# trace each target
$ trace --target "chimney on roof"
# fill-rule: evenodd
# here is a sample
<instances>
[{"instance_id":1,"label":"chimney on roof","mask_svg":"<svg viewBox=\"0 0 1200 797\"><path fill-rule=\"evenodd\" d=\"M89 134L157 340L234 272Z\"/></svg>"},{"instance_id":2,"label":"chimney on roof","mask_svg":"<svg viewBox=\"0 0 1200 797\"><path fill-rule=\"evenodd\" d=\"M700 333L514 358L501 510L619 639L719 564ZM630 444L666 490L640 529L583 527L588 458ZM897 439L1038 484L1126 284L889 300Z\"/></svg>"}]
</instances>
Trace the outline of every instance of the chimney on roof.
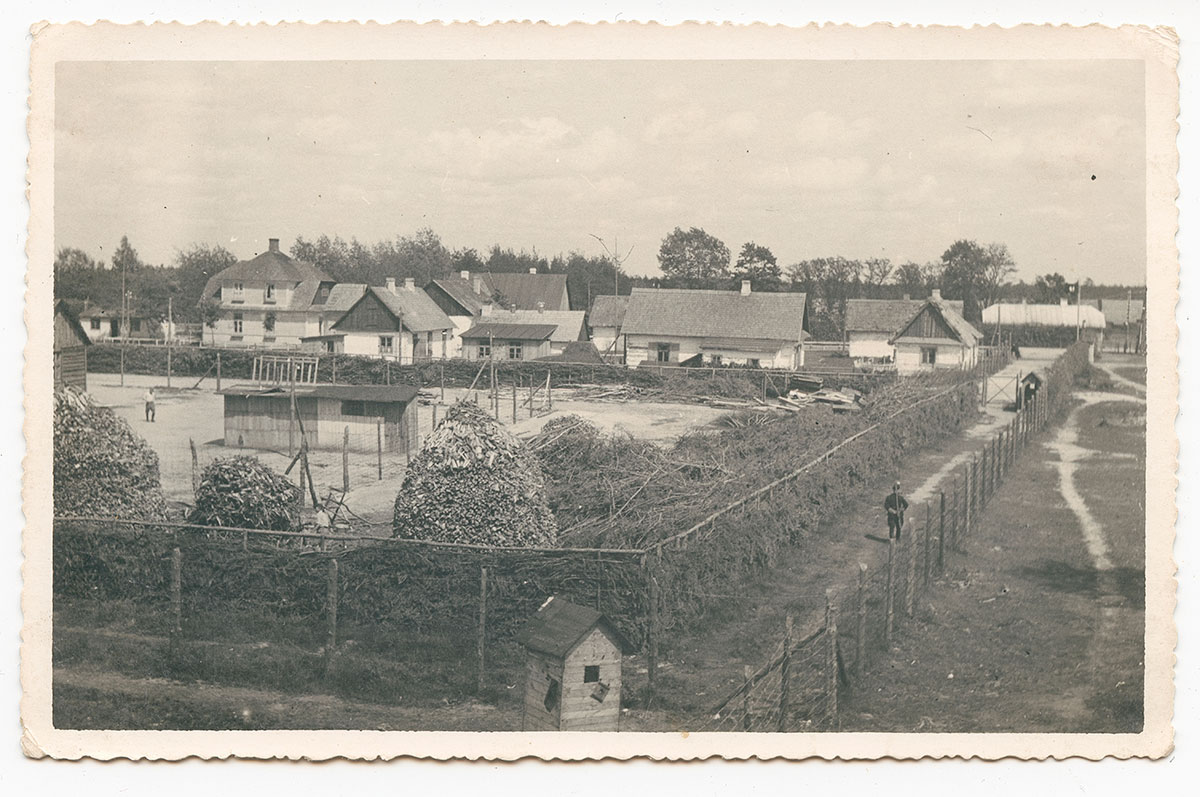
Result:
<instances>
[{"instance_id":1,"label":"chimney on roof","mask_svg":"<svg viewBox=\"0 0 1200 797\"><path fill-rule=\"evenodd\" d=\"M517 307L515 303L514 303L510 305L509 309L510 313L515 314L517 310Z\"/></svg>"},{"instance_id":2,"label":"chimney on roof","mask_svg":"<svg viewBox=\"0 0 1200 797\"><path fill-rule=\"evenodd\" d=\"M483 294L482 277L476 275L473 280L473 291L477 294Z\"/></svg>"},{"instance_id":3,"label":"chimney on roof","mask_svg":"<svg viewBox=\"0 0 1200 797\"><path fill-rule=\"evenodd\" d=\"M465 281L471 281L471 274L469 270L461 270L460 273L460 278Z\"/></svg>"},{"instance_id":4,"label":"chimney on roof","mask_svg":"<svg viewBox=\"0 0 1200 797\"><path fill-rule=\"evenodd\" d=\"M902 297L904 301L910 301L911 297L909 293L904 293Z\"/></svg>"},{"instance_id":5,"label":"chimney on roof","mask_svg":"<svg viewBox=\"0 0 1200 797\"><path fill-rule=\"evenodd\" d=\"M527 270L529 274L536 274L538 273L536 267L531 267Z\"/></svg>"},{"instance_id":6,"label":"chimney on roof","mask_svg":"<svg viewBox=\"0 0 1200 797\"><path fill-rule=\"evenodd\" d=\"M1068 298L1064 297L1060 298L1060 306L1064 308L1068 307L1069 303Z\"/></svg>"},{"instance_id":7,"label":"chimney on roof","mask_svg":"<svg viewBox=\"0 0 1200 797\"><path fill-rule=\"evenodd\" d=\"M939 288L935 288L931 290L930 300L938 302L942 301L941 292Z\"/></svg>"},{"instance_id":8,"label":"chimney on roof","mask_svg":"<svg viewBox=\"0 0 1200 797\"><path fill-rule=\"evenodd\" d=\"M391 277L387 277L385 281L386 290L391 293L396 294L396 282L395 278Z\"/></svg>"},{"instance_id":9,"label":"chimney on roof","mask_svg":"<svg viewBox=\"0 0 1200 797\"><path fill-rule=\"evenodd\" d=\"M536 307L537 305L537 310L539 314L544 312L545 304L543 301L538 301Z\"/></svg>"},{"instance_id":10,"label":"chimney on roof","mask_svg":"<svg viewBox=\"0 0 1200 797\"><path fill-rule=\"evenodd\" d=\"M404 287L406 291L415 292L415 278L410 277L405 279Z\"/></svg>"},{"instance_id":11,"label":"chimney on roof","mask_svg":"<svg viewBox=\"0 0 1200 797\"><path fill-rule=\"evenodd\" d=\"M747 279L741 280L741 287L740 292L742 296L750 295L751 291L751 281Z\"/></svg>"},{"instance_id":12,"label":"chimney on roof","mask_svg":"<svg viewBox=\"0 0 1200 797\"><path fill-rule=\"evenodd\" d=\"M279 238L269 238L269 252L279 253Z\"/></svg>"}]
</instances>

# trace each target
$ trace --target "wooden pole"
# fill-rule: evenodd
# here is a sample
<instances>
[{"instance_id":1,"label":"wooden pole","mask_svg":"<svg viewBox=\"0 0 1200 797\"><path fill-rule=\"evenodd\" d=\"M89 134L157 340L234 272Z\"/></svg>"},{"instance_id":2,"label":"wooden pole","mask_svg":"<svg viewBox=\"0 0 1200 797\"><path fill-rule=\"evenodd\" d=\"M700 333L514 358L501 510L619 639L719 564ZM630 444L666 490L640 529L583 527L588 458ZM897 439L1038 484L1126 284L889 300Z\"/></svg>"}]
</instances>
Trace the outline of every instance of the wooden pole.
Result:
<instances>
[{"instance_id":1,"label":"wooden pole","mask_svg":"<svg viewBox=\"0 0 1200 797\"><path fill-rule=\"evenodd\" d=\"M377 421L377 468L378 480L383 480L383 472L382 455L383 451L382 436L382 421Z\"/></svg>"},{"instance_id":2,"label":"wooden pole","mask_svg":"<svg viewBox=\"0 0 1200 797\"><path fill-rule=\"evenodd\" d=\"M515 425L518 419L518 392L517 379L520 375L518 374L514 376L514 380L512 384L512 421Z\"/></svg>"},{"instance_id":3,"label":"wooden pole","mask_svg":"<svg viewBox=\"0 0 1200 797\"><path fill-rule=\"evenodd\" d=\"M338 586L339 570L339 563L334 557L328 561L327 572L327 639L325 651L326 671L330 671L337 643L337 631L339 590Z\"/></svg>"},{"instance_id":4,"label":"wooden pole","mask_svg":"<svg viewBox=\"0 0 1200 797\"><path fill-rule=\"evenodd\" d=\"M857 598L857 623L855 645L855 659L854 670L857 675L861 675L865 668L866 635L867 627L867 589L868 567L865 563L859 562L858 567Z\"/></svg>"},{"instance_id":5,"label":"wooden pole","mask_svg":"<svg viewBox=\"0 0 1200 797\"><path fill-rule=\"evenodd\" d=\"M888 543L886 585L885 606L885 640L890 649L892 638L894 616L894 594L895 572L895 538L889 537Z\"/></svg>"},{"instance_id":6,"label":"wooden pole","mask_svg":"<svg viewBox=\"0 0 1200 797\"><path fill-rule=\"evenodd\" d=\"M342 451L342 466L343 488L343 494L348 493L350 488L349 467L349 453L348 453L350 438L350 431L347 424L344 428Z\"/></svg>"},{"instance_id":7,"label":"wooden pole","mask_svg":"<svg viewBox=\"0 0 1200 797\"><path fill-rule=\"evenodd\" d=\"M788 716L790 705L790 664L793 628L793 615L787 614L785 622L785 626L783 650L780 668L780 695L779 714L777 732L787 732L788 724Z\"/></svg>"},{"instance_id":8,"label":"wooden pole","mask_svg":"<svg viewBox=\"0 0 1200 797\"><path fill-rule=\"evenodd\" d=\"M751 680L753 676L753 668L749 665L745 665L743 669L744 679L742 698L742 729L748 732L751 728L750 701Z\"/></svg>"},{"instance_id":9,"label":"wooden pole","mask_svg":"<svg viewBox=\"0 0 1200 797\"><path fill-rule=\"evenodd\" d=\"M927 589L929 584L931 567L931 538L932 532L931 507L928 501L925 504L926 512L923 542L923 576L922 580L923 590Z\"/></svg>"},{"instance_id":10,"label":"wooden pole","mask_svg":"<svg viewBox=\"0 0 1200 797\"><path fill-rule=\"evenodd\" d=\"M826 663L830 701L829 713L832 725L836 725L838 717L838 693L839 673L837 652L838 648L837 609L834 589L826 589L825 623L828 635L828 659Z\"/></svg>"},{"instance_id":11,"label":"wooden pole","mask_svg":"<svg viewBox=\"0 0 1200 797\"><path fill-rule=\"evenodd\" d=\"M903 545L905 549L906 561L904 608L905 613L909 618L913 617L915 600L916 562L915 537L911 534L906 536Z\"/></svg>"},{"instance_id":12,"label":"wooden pole","mask_svg":"<svg viewBox=\"0 0 1200 797\"><path fill-rule=\"evenodd\" d=\"M332 384L337 384L337 359L336 355L331 358L332 362L331 368L332 374L331 378Z\"/></svg>"},{"instance_id":13,"label":"wooden pole","mask_svg":"<svg viewBox=\"0 0 1200 797\"><path fill-rule=\"evenodd\" d=\"M485 684L486 623L487 619L487 593L488 571L487 567L481 567L480 574L480 583L479 606L477 637L477 692L482 692Z\"/></svg>"},{"instance_id":14,"label":"wooden pole","mask_svg":"<svg viewBox=\"0 0 1200 797\"><path fill-rule=\"evenodd\" d=\"M444 403L445 401L445 390L444 367L444 363L439 363L439 373L440 395L440 401Z\"/></svg>"},{"instance_id":15,"label":"wooden pole","mask_svg":"<svg viewBox=\"0 0 1200 797\"><path fill-rule=\"evenodd\" d=\"M198 495L200 484L200 474L197 451L193 439L189 437L189 443L191 456L192 470L192 477L193 497L194 501Z\"/></svg>"},{"instance_id":16,"label":"wooden pole","mask_svg":"<svg viewBox=\"0 0 1200 797\"><path fill-rule=\"evenodd\" d=\"M658 643L658 618L659 586L651 571L647 569L646 575L648 582L648 622L647 655L647 708L655 696L657 677Z\"/></svg>"},{"instance_id":17,"label":"wooden pole","mask_svg":"<svg viewBox=\"0 0 1200 797\"><path fill-rule=\"evenodd\" d=\"M172 549L171 590L172 620L171 632L173 636L181 631L182 600L181 595L182 554L180 548L177 546Z\"/></svg>"},{"instance_id":18,"label":"wooden pole","mask_svg":"<svg viewBox=\"0 0 1200 797\"><path fill-rule=\"evenodd\" d=\"M221 353L219 350L216 354L216 389L219 393L221 389Z\"/></svg>"},{"instance_id":19,"label":"wooden pole","mask_svg":"<svg viewBox=\"0 0 1200 797\"><path fill-rule=\"evenodd\" d=\"M306 482L306 468L304 467L305 449L304 442L302 438L299 454L300 466L297 470L299 475L299 511L303 510L305 500Z\"/></svg>"},{"instance_id":20,"label":"wooden pole","mask_svg":"<svg viewBox=\"0 0 1200 797\"><path fill-rule=\"evenodd\" d=\"M553 410L552 396L551 373L548 369L546 376L546 408L548 412Z\"/></svg>"},{"instance_id":21,"label":"wooden pole","mask_svg":"<svg viewBox=\"0 0 1200 797\"><path fill-rule=\"evenodd\" d=\"M125 381L125 369L124 365L125 349L125 341L122 339L119 346L120 362L120 385L124 387Z\"/></svg>"},{"instance_id":22,"label":"wooden pole","mask_svg":"<svg viewBox=\"0 0 1200 797\"><path fill-rule=\"evenodd\" d=\"M938 541L937 570L939 575L943 574L944 568L945 535L946 503L944 491L939 491L939 530Z\"/></svg>"},{"instance_id":23,"label":"wooden pole","mask_svg":"<svg viewBox=\"0 0 1200 797\"><path fill-rule=\"evenodd\" d=\"M529 416L530 418L534 417L534 397L535 395L533 375L531 373L529 380L529 392L528 396L529 406Z\"/></svg>"},{"instance_id":24,"label":"wooden pole","mask_svg":"<svg viewBox=\"0 0 1200 797\"><path fill-rule=\"evenodd\" d=\"M172 350L173 348L169 340L166 347L167 349L167 362L166 385L168 389L171 388L172 382Z\"/></svg>"},{"instance_id":25,"label":"wooden pole","mask_svg":"<svg viewBox=\"0 0 1200 797\"><path fill-rule=\"evenodd\" d=\"M295 382L294 375L291 371L291 360L289 359L290 394L289 392L290 401L289 424L288 430L289 450L289 457L295 454L295 447L294 438L297 412L295 390Z\"/></svg>"},{"instance_id":26,"label":"wooden pole","mask_svg":"<svg viewBox=\"0 0 1200 797\"><path fill-rule=\"evenodd\" d=\"M431 429L436 429L437 425L438 405L434 404L432 407L432 412Z\"/></svg>"}]
</instances>

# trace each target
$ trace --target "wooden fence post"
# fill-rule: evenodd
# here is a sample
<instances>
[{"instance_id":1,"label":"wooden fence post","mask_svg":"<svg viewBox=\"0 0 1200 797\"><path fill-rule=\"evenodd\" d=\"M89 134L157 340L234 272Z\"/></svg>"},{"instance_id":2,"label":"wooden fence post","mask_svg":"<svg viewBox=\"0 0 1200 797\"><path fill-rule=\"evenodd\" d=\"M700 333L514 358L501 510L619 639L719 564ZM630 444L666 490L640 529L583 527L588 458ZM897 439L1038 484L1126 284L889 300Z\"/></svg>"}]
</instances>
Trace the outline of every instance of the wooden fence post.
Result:
<instances>
[{"instance_id":1,"label":"wooden fence post","mask_svg":"<svg viewBox=\"0 0 1200 797\"><path fill-rule=\"evenodd\" d=\"M915 536L911 534L906 536L904 546L906 557L906 564L904 606L905 614L911 618L914 613L916 570L916 544Z\"/></svg>"},{"instance_id":2,"label":"wooden fence post","mask_svg":"<svg viewBox=\"0 0 1200 797\"><path fill-rule=\"evenodd\" d=\"M337 643L337 630L339 590L338 586L339 570L338 560L331 558L328 563L327 570L327 640L325 650L325 659L326 673L330 672Z\"/></svg>"},{"instance_id":3,"label":"wooden fence post","mask_svg":"<svg viewBox=\"0 0 1200 797\"><path fill-rule=\"evenodd\" d=\"M332 363L331 368L332 374L331 379L331 383L335 385L337 384L337 359L336 355L331 358Z\"/></svg>"},{"instance_id":4,"label":"wooden fence post","mask_svg":"<svg viewBox=\"0 0 1200 797\"><path fill-rule=\"evenodd\" d=\"M894 614L895 553L895 542L894 538L889 537L888 546L885 603L885 641L890 649L892 638Z\"/></svg>"},{"instance_id":5,"label":"wooden fence post","mask_svg":"<svg viewBox=\"0 0 1200 797\"><path fill-rule=\"evenodd\" d=\"M303 511L305 499L306 483L305 479L306 475L306 468L303 461L305 454L305 440L302 439L298 456L298 475L299 491L298 518ZM305 541L301 540L302 544Z\"/></svg>"},{"instance_id":6,"label":"wooden fence post","mask_svg":"<svg viewBox=\"0 0 1200 797\"><path fill-rule=\"evenodd\" d=\"M349 425L345 425L344 429L342 451L342 466L343 488L343 494L348 493L350 488L349 467L349 453L348 453L350 437Z\"/></svg>"},{"instance_id":7,"label":"wooden fence post","mask_svg":"<svg viewBox=\"0 0 1200 797\"><path fill-rule=\"evenodd\" d=\"M867 588L868 566L862 562L858 562L857 600L857 623L855 643L855 659L854 670L857 675L861 675L865 670L865 664L867 613Z\"/></svg>"},{"instance_id":8,"label":"wooden fence post","mask_svg":"<svg viewBox=\"0 0 1200 797\"><path fill-rule=\"evenodd\" d=\"M931 564L931 536L932 532L931 511L931 507L928 501L924 504L926 509L923 543L923 591L927 589L929 584Z\"/></svg>"},{"instance_id":9,"label":"wooden fence post","mask_svg":"<svg viewBox=\"0 0 1200 797\"><path fill-rule=\"evenodd\" d=\"M646 572L648 596L647 653L647 708L650 705L655 695L657 676L658 642L658 619L659 585L651 570L647 568Z\"/></svg>"},{"instance_id":10,"label":"wooden fence post","mask_svg":"<svg viewBox=\"0 0 1200 797\"><path fill-rule=\"evenodd\" d=\"M177 546L172 549L170 589L171 611L171 624L168 639L168 650L170 658L174 662L180 644L182 605L181 592L182 558L181 549Z\"/></svg>"},{"instance_id":11,"label":"wooden fence post","mask_svg":"<svg viewBox=\"0 0 1200 797\"><path fill-rule=\"evenodd\" d=\"M512 387L512 421L515 425L518 419L518 390L516 378L515 376Z\"/></svg>"},{"instance_id":12,"label":"wooden fence post","mask_svg":"<svg viewBox=\"0 0 1200 797\"><path fill-rule=\"evenodd\" d=\"M745 731L749 731L751 727L750 704L750 700L751 680L753 676L753 668L749 665L744 665L744 681L742 699L742 709L743 713L742 728Z\"/></svg>"},{"instance_id":13,"label":"wooden fence post","mask_svg":"<svg viewBox=\"0 0 1200 797\"><path fill-rule=\"evenodd\" d=\"M221 352L217 350L216 355L216 391L220 393L221 387L221 373L222 369L221 358Z\"/></svg>"},{"instance_id":14,"label":"wooden fence post","mask_svg":"<svg viewBox=\"0 0 1200 797\"><path fill-rule=\"evenodd\" d=\"M378 480L382 480L383 476L383 470L382 455L383 451L382 436L382 421L377 421L377 468Z\"/></svg>"},{"instance_id":15,"label":"wooden fence post","mask_svg":"<svg viewBox=\"0 0 1200 797\"><path fill-rule=\"evenodd\" d=\"M172 347L169 342L166 347L167 351L167 361L166 384L168 390L171 386L172 380Z\"/></svg>"},{"instance_id":16,"label":"wooden fence post","mask_svg":"<svg viewBox=\"0 0 1200 797\"><path fill-rule=\"evenodd\" d=\"M439 364L439 373L440 395L440 401L444 403L445 401L445 390L444 367L444 362Z\"/></svg>"},{"instance_id":17,"label":"wooden fence post","mask_svg":"<svg viewBox=\"0 0 1200 797\"><path fill-rule=\"evenodd\" d=\"M940 576L944 570L945 532L946 506L945 494L944 491L939 491L939 533L938 542L937 571Z\"/></svg>"},{"instance_id":18,"label":"wooden fence post","mask_svg":"<svg viewBox=\"0 0 1200 797\"><path fill-rule=\"evenodd\" d=\"M830 726L836 726L838 722L838 695L839 673L837 652L838 648L837 611L834 589L826 589L825 625L829 636L828 643L828 658L826 663L830 701Z\"/></svg>"},{"instance_id":19,"label":"wooden fence post","mask_svg":"<svg viewBox=\"0 0 1200 797\"><path fill-rule=\"evenodd\" d=\"M436 429L437 425L438 404L432 404L432 412L431 429Z\"/></svg>"},{"instance_id":20,"label":"wooden fence post","mask_svg":"<svg viewBox=\"0 0 1200 797\"><path fill-rule=\"evenodd\" d=\"M480 567L480 588L477 645L477 692L482 692L485 684L486 638L487 606L488 567Z\"/></svg>"},{"instance_id":21,"label":"wooden fence post","mask_svg":"<svg viewBox=\"0 0 1200 797\"><path fill-rule=\"evenodd\" d=\"M197 451L193 439L189 437L189 443L191 456L193 496L194 500L198 494L200 483L200 474Z\"/></svg>"},{"instance_id":22,"label":"wooden fence post","mask_svg":"<svg viewBox=\"0 0 1200 797\"><path fill-rule=\"evenodd\" d=\"M552 411L553 407L551 374L548 369L546 379L546 405L548 411Z\"/></svg>"},{"instance_id":23,"label":"wooden fence post","mask_svg":"<svg viewBox=\"0 0 1200 797\"><path fill-rule=\"evenodd\" d=\"M785 622L785 628L783 650L780 668L780 699L777 732L787 732L788 722L787 722L790 700L790 664L793 624L793 615L787 614Z\"/></svg>"}]
</instances>

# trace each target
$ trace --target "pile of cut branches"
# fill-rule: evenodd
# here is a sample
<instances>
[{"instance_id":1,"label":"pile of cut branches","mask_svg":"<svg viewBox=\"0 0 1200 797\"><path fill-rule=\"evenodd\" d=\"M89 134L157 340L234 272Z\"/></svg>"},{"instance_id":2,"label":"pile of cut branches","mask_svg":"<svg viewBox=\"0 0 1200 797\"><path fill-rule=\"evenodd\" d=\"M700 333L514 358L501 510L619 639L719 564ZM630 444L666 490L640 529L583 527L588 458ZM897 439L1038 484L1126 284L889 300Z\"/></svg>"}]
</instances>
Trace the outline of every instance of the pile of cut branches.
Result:
<instances>
[{"instance_id":1,"label":"pile of cut branches","mask_svg":"<svg viewBox=\"0 0 1200 797\"><path fill-rule=\"evenodd\" d=\"M142 438L134 433L127 422L107 408L96 406L88 395L69 387L55 394L53 427L54 473L53 503L55 515L112 516L153 520L165 519L166 504L161 488L158 456Z\"/></svg>"},{"instance_id":2,"label":"pile of cut branches","mask_svg":"<svg viewBox=\"0 0 1200 797\"><path fill-rule=\"evenodd\" d=\"M253 456L237 456L216 459L204 468L200 485L196 495L196 505L188 520L198 525L232 527L285 531L299 529L300 488Z\"/></svg>"}]
</instances>

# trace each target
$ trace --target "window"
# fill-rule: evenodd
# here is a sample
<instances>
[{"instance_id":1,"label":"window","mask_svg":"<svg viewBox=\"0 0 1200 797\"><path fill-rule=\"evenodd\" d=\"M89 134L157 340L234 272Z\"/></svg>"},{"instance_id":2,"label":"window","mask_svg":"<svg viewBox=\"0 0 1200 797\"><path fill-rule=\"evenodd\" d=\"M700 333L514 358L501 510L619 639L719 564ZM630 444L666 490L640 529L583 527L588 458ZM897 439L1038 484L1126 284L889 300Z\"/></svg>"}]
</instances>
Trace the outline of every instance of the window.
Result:
<instances>
[{"instance_id":1,"label":"window","mask_svg":"<svg viewBox=\"0 0 1200 797\"><path fill-rule=\"evenodd\" d=\"M750 368L759 368L761 367L759 358L752 358L747 361Z\"/></svg>"},{"instance_id":2,"label":"window","mask_svg":"<svg viewBox=\"0 0 1200 797\"><path fill-rule=\"evenodd\" d=\"M242 334L244 330L243 323L243 315L239 312L235 312L233 315L233 330L234 334Z\"/></svg>"},{"instance_id":3,"label":"window","mask_svg":"<svg viewBox=\"0 0 1200 797\"><path fill-rule=\"evenodd\" d=\"M490 358L492 354L491 346L490 342L485 342L481 341L478 345L479 358Z\"/></svg>"},{"instance_id":4,"label":"window","mask_svg":"<svg viewBox=\"0 0 1200 797\"><path fill-rule=\"evenodd\" d=\"M510 341L508 344L508 359L513 360L521 360L523 357L523 344L519 341Z\"/></svg>"},{"instance_id":5,"label":"window","mask_svg":"<svg viewBox=\"0 0 1200 797\"><path fill-rule=\"evenodd\" d=\"M664 343L655 344L656 356L657 363L669 363L671 360L671 348L670 344Z\"/></svg>"},{"instance_id":6,"label":"window","mask_svg":"<svg viewBox=\"0 0 1200 797\"><path fill-rule=\"evenodd\" d=\"M379 353L382 354L389 355L394 353L394 336L388 335L379 336Z\"/></svg>"},{"instance_id":7,"label":"window","mask_svg":"<svg viewBox=\"0 0 1200 797\"><path fill-rule=\"evenodd\" d=\"M386 410L388 405L386 403L357 400L343 400L341 403L342 416L375 417L386 417Z\"/></svg>"},{"instance_id":8,"label":"window","mask_svg":"<svg viewBox=\"0 0 1200 797\"><path fill-rule=\"evenodd\" d=\"M244 299L244 284L241 282L234 282L233 284L231 301L236 302L242 302Z\"/></svg>"},{"instance_id":9,"label":"window","mask_svg":"<svg viewBox=\"0 0 1200 797\"><path fill-rule=\"evenodd\" d=\"M345 400L341 402L341 414L344 416L366 416L366 402L357 400Z\"/></svg>"},{"instance_id":10,"label":"window","mask_svg":"<svg viewBox=\"0 0 1200 797\"><path fill-rule=\"evenodd\" d=\"M722 355L716 354L711 355L711 365L715 367L719 367L723 365L723 360Z\"/></svg>"},{"instance_id":11,"label":"window","mask_svg":"<svg viewBox=\"0 0 1200 797\"><path fill-rule=\"evenodd\" d=\"M90 321L90 328L93 330L101 330L101 319L97 318L92 318Z\"/></svg>"},{"instance_id":12,"label":"window","mask_svg":"<svg viewBox=\"0 0 1200 797\"><path fill-rule=\"evenodd\" d=\"M600 671L599 665L585 665L583 679L584 683L595 683L599 682L600 674L599 669Z\"/></svg>"},{"instance_id":13,"label":"window","mask_svg":"<svg viewBox=\"0 0 1200 797\"><path fill-rule=\"evenodd\" d=\"M551 678L543 703L546 711L553 713L558 709L561 693L561 687L558 680Z\"/></svg>"},{"instance_id":14,"label":"window","mask_svg":"<svg viewBox=\"0 0 1200 797\"><path fill-rule=\"evenodd\" d=\"M141 332L141 319L132 319L131 324L132 330L136 332Z\"/></svg>"},{"instance_id":15,"label":"window","mask_svg":"<svg viewBox=\"0 0 1200 797\"><path fill-rule=\"evenodd\" d=\"M269 303L274 303L276 300L275 285L272 283L267 283L265 291L265 301Z\"/></svg>"},{"instance_id":16,"label":"window","mask_svg":"<svg viewBox=\"0 0 1200 797\"><path fill-rule=\"evenodd\" d=\"M920 352L921 360L921 364L926 365L932 365L936 364L937 347L921 347Z\"/></svg>"},{"instance_id":17,"label":"window","mask_svg":"<svg viewBox=\"0 0 1200 797\"><path fill-rule=\"evenodd\" d=\"M335 353L335 341L329 340L325 342L325 351L328 353Z\"/></svg>"}]
</instances>

